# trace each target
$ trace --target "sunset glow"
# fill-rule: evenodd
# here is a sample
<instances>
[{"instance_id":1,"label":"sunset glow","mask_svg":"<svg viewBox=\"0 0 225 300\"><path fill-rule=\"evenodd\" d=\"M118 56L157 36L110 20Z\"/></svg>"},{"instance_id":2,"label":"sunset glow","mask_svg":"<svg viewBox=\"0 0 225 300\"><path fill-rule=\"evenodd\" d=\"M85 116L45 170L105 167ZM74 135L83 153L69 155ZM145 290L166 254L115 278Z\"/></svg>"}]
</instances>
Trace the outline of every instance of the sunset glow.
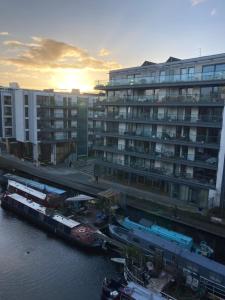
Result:
<instances>
[{"instance_id":1,"label":"sunset glow","mask_svg":"<svg viewBox=\"0 0 225 300\"><path fill-rule=\"evenodd\" d=\"M94 81L89 78L88 74L84 74L87 73L81 70L66 69L68 70L63 70L55 71L50 81L50 86L54 87L56 89L61 90L65 90L69 91L73 89L80 89L81 92L93 92L94 85Z\"/></svg>"}]
</instances>

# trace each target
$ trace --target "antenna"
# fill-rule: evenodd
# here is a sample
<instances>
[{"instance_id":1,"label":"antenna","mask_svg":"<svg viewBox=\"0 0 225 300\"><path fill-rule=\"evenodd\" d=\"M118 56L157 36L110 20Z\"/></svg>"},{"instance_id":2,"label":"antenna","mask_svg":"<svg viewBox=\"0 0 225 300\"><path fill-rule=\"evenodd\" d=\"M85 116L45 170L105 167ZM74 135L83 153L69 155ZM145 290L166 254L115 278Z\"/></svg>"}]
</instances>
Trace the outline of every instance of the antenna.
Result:
<instances>
[{"instance_id":1,"label":"antenna","mask_svg":"<svg viewBox=\"0 0 225 300\"><path fill-rule=\"evenodd\" d=\"M198 48L199 52L199 55L201 58L202 54L202 48Z\"/></svg>"}]
</instances>

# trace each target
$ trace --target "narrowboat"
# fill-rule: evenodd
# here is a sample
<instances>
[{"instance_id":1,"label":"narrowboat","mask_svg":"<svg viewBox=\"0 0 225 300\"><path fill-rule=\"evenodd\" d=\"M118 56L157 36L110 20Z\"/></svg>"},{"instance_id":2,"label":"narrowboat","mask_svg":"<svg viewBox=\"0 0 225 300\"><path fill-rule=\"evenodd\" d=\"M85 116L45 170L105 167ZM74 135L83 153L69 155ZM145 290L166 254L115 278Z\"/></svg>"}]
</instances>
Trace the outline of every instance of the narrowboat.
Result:
<instances>
[{"instance_id":1,"label":"narrowboat","mask_svg":"<svg viewBox=\"0 0 225 300\"><path fill-rule=\"evenodd\" d=\"M2 176L8 180L13 180L22 184L40 191L49 193L53 194L66 198L67 194L67 192L66 191L49 185L42 183L29 179L14 174L8 173L7 173Z\"/></svg>"},{"instance_id":2,"label":"narrowboat","mask_svg":"<svg viewBox=\"0 0 225 300\"><path fill-rule=\"evenodd\" d=\"M155 300L176 300L173 298L165 295L165 296L160 293L149 288L146 288L142 286L135 282L131 281L126 282L125 280L107 279L105 278L102 285L102 289L101 300L119 300L123 299L130 300L150 300L148 299Z\"/></svg>"},{"instance_id":3,"label":"narrowboat","mask_svg":"<svg viewBox=\"0 0 225 300\"><path fill-rule=\"evenodd\" d=\"M139 223L135 222L127 217L126 217L122 219L118 219L117 222L123 227L127 229L137 229L142 231L146 233L152 233L177 244L187 250L196 252L196 253L209 257L211 257L214 252L212 248L207 245L205 241L201 241L200 245L199 246L194 244L193 238L188 236L168 229L157 225L152 223L147 220L143 219L141 219Z\"/></svg>"},{"instance_id":4,"label":"narrowboat","mask_svg":"<svg viewBox=\"0 0 225 300\"><path fill-rule=\"evenodd\" d=\"M146 233L140 230L128 230L119 226L113 225L109 225L109 232L112 237L130 246L133 246L143 252L154 260L155 257L160 255L160 258L166 271L174 273L180 272L186 279L188 285L193 286L197 288L203 286L209 293L211 292L221 299L225 299L225 266L208 258L185 249L176 243L163 238L150 232Z\"/></svg>"},{"instance_id":5,"label":"narrowboat","mask_svg":"<svg viewBox=\"0 0 225 300\"><path fill-rule=\"evenodd\" d=\"M1 203L3 208L11 210L19 215L23 216L23 217L45 229L70 242L86 248L100 248L102 245L102 241L100 238L100 232L95 228L90 225L77 222L64 216L57 213L53 210L51 210L35 202L20 195L15 193L11 194L6 192L2 198Z\"/></svg>"},{"instance_id":6,"label":"narrowboat","mask_svg":"<svg viewBox=\"0 0 225 300\"><path fill-rule=\"evenodd\" d=\"M12 194L15 193L20 195L44 206L51 208L57 208L62 207L64 203L64 199L56 194L53 194L46 191L45 192L34 189L19 182L17 182L13 180L8 180L8 184L7 191Z\"/></svg>"}]
</instances>

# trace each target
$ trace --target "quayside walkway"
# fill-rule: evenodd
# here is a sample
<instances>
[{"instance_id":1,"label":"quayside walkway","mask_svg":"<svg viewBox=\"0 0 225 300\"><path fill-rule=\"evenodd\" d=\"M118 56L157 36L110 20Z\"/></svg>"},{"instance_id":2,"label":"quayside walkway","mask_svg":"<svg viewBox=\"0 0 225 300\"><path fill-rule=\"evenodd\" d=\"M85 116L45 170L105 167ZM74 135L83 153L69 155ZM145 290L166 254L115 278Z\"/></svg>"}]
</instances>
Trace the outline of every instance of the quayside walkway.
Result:
<instances>
[{"instance_id":1,"label":"quayside walkway","mask_svg":"<svg viewBox=\"0 0 225 300\"><path fill-rule=\"evenodd\" d=\"M120 199L123 204L156 216L158 216L179 224L183 225L215 235L219 237L225 238L225 225L211 223L207 218L199 213L196 208L183 205L181 207L178 201L165 201L164 197L160 195L156 195L148 191L125 185L119 183L101 179L99 179L97 184L92 174L86 173L79 169L65 167L64 165L60 166L41 166L37 167L31 162L21 160L11 155L0 154L0 168L4 168L8 170L18 170L46 181L76 190L81 193L87 194L94 197L99 197L99 193L107 190L112 189L120 193ZM174 210L175 205L177 209L175 217Z\"/></svg>"},{"instance_id":2,"label":"quayside walkway","mask_svg":"<svg viewBox=\"0 0 225 300\"><path fill-rule=\"evenodd\" d=\"M71 171L67 168L61 169L57 169L53 167L35 166L32 162L28 161L24 161L14 156L5 154L0 154L0 168L4 168L10 171L14 170L21 171L30 175L31 176L37 177L43 180L59 185L76 190L79 192L87 194L91 196L96 197L98 193L103 191L105 189L99 185L89 182L87 176L83 176L82 174L77 174Z\"/></svg>"}]
</instances>

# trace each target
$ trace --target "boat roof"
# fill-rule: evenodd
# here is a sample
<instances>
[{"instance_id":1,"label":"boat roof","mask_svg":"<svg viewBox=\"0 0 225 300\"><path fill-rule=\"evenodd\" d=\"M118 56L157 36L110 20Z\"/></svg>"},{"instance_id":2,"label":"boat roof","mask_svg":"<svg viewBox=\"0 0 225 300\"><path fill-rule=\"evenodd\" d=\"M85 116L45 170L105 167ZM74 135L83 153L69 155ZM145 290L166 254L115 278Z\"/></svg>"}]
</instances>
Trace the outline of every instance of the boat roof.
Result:
<instances>
[{"instance_id":1,"label":"boat roof","mask_svg":"<svg viewBox=\"0 0 225 300\"><path fill-rule=\"evenodd\" d=\"M46 208L43 206L22 196L15 193L8 195L8 196L21 203L45 215L48 215L46 211ZM52 218L53 219L62 224L70 228L73 228L81 224L71 219L65 217L57 213L53 215Z\"/></svg>"},{"instance_id":2,"label":"boat roof","mask_svg":"<svg viewBox=\"0 0 225 300\"><path fill-rule=\"evenodd\" d=\"M193 242L193 239L190 237L174 231L170 230L167 229L157 225L152 225L152 228L153 232L161 234L168 237L168 238L176 240L178 242L182 242L188 244Z\"/></svg>"},{"instance_id":3,"label":"boat roof","mask_svg":"<svg viewBox=\"0 0 225 300\"><path fill-rule=\"evenodd\" d=\"M85 201L89 201L94 199L94 198L83 194L79 194L79 195L72 197L66 199L66 201L76 202Z\"/></svg>"},{"instance_id":4,"label":"boat roof","mask_svg":"<svg viewBox=\"0 0 225 300\"><path fill-rule=\"evenodd\" d=\"M213 272L216 270L217 274L224 276L225 272L225 265L219 263L201 255L183 248L176 243L168 240L149 232L147 233L144 232L140 230L135 230L131 231L128 232L133 233L136 237L139 237L147 241L154 246L170 252L174 253L178 256L198 265L199 265L204 268Z\"/></svg>"},{"instance_id":5,"label":"boat roof","mask_svg":"<svg viewBox=\"0 0 225 300\"><path fill-rule=\"evenodd\" d=\"M35 190L20 183L12 180L8 180L8 185L20 190L23 191L28 194L36 197L42 200L45 200L46 196L47 195L39 191Z\"/></svg>"},{"instance_id":6,"label":"boat roof","mask_svg":"<svg viewBox=\"0 0 225 300\"><path fill-rule=\"evenodd\" d=\"M36 181L32 180L16 175L9 173L5 174L4 173L4 177L18 182L23 183L26 185L28 185L42 191L46 191L50 193L61 195L65 194L66 192L66 191L61 189L50 186L46 184L40 183Z\"/></svg>"},{"instance_id":7,"label":"boat roof","mask_svg":"<svg viewBox=\"0 0 225 300\"><path fill-rule=\"evenodd\" d=\"M148 230L149 228L148 232L152 232L176 241L176 242L181 243L186 245L190 245L193 243L193 239L190 237L174 231L170 230L167 229L160 226L151 224L149 225L144 225L142 219L142 225L139 221L139 223L134 222L127 217L124 219L123 225L129 225L132 229L136 229L139 225L140 228L140 225L143 226L147 227Z\"/></svg>"}]
</instances>

